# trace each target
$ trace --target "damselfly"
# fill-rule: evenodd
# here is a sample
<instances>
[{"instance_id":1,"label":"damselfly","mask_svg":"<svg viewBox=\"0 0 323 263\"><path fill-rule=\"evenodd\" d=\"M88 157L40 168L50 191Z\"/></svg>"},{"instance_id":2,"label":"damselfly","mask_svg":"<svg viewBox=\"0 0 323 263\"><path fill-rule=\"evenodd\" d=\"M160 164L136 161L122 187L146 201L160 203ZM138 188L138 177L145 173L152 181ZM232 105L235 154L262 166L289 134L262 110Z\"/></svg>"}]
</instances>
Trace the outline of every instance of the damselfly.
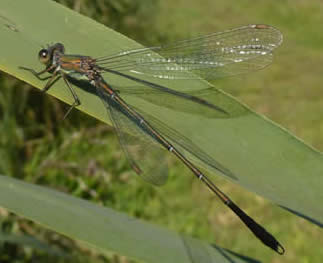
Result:
<instances>
[{"instance_id":1,"label":"damselfly","mask_svg":"<svg viewBox=\"0 0 323 263\"><path fill-rule=\"evenodd\" d=\"M161 96L166 96L169 101L180 101L181 107L194 108L204 107L225 115L231 115L227 111L205 100L187 93L180 92L152 82L136 77L135 75L147 75L158 78L175 79L195 78L214 79L220 77L244 73L263 68L271 62L273 50L281 44L283 35L277 30L269 25L250 25L222 32L182 41L169 45L131 50L114 55L99 58L77 55L66 55L63 44L57 43L39 51L39 59L47 67L39 72L26 68L22 68L30 71L38 78L42 80L50 78L42 90L46 92L59 78L63 78L74 99L71 109L81 103L76 93L70 84L68 78L86 81L92 85L103 102L109 114L118 136L121 145L134 171L152 184L161 185L165 183L167 178L167 170L161 157L166 149L180 160L191 170L196 177L200 180L226 204L262 242L280 254L284 253L284 248L274 237L245 213L204 174L195 166L190 158L184 156L183 151L188 152L199 160L228 176L233 176L229 170L224 167L192 142L165 124L153 118L145 112L132 106L122 98L122 92L106 82L102 77L103 73L115 74L140 84L146 88ZM52 73L51 77L43 78L39 76L47 72ZM151 158L141 158L148 152ZM188 70L194 74L187 75ZM175 102L173 107L178 106Z\"/></svg>"}]
</instances>

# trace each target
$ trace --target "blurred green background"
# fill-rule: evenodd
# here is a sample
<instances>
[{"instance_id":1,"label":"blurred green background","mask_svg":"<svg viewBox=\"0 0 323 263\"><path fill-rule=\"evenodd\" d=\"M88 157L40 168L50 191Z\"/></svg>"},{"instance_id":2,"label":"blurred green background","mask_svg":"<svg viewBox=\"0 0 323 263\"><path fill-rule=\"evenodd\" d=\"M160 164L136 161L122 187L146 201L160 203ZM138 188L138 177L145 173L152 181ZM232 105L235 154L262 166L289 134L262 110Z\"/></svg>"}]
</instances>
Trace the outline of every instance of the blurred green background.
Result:
<instances>
[{"instance_id":1,"label":"blurred green background","mask_svg":"<svg viewBox=\"0 0 323 263\"><path fill-rule=\"evenodd\" d=\"M261 198L221 179L216 182L224 192L229 193L237 203L278 237L286 247L287 253L282 257L263 247L228 209L221 204L206 188L193 178L185 167L172 158L170 166L170 179L167 185L161 188L155 188L135 176L130 169L111 128L76 110L72 112L66 120L62 121L68 106L11 77L0 73L0 174L13 175L30 182L48 186L103 205L169 228L207 241L265 262L323 262L323 236L320 228L273 205ZM98 21L146 45L153 45L255 23L271 24L281 30L285 41L275 54L274 64L264 70L247 75L218 80L213 84L243 101L259 113L280 124L317 149L323 150L323 76L322 72L323 58L323 2L310 0L278 1L230 1L202 0L198 1L144 0L62 0L56 1ZM0 262L134 262L116 254L104 255L81 244L47 230L42 227L0 208L0 222L2 233L0 237Z\"/></svg>"}]
</instances>

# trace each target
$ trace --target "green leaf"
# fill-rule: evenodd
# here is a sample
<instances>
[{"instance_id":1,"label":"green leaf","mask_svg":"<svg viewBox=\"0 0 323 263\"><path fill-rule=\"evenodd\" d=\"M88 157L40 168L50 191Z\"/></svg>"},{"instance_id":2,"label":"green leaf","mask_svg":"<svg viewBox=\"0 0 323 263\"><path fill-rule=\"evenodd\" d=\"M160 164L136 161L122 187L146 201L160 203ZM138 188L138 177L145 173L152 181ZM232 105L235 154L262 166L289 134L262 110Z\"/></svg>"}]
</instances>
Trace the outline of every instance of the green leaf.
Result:
<instances>
[{"instance_id":1,"label":"green leaf","mask_svg":"<svg viewBox=\"0 0 323 263\"><path fill-rule=\"evenodd\" d=\"M125 100L137 105L141 105L141 109L147 112L176 130L192 141L216 160L231 171L238 178L234 182L318 224L323 223L323 207L320 202L323 198L323 162L321 154L298 139L282 128L263 117L256 114L230 96L210 86L208 82L187 80L176 81L154 80L158 84L165 85L173 89L193 92L230 112L230 118L222 118L207 115L203 117L183 112L176 112L171 107L167 109L144 99L125 96ZM39 70L44 69L37 60L37 54L41 47L50 43L61 42L65 45L67 53L89 55L94 57L116 53L126 49L141 47L139 44L91 20L53 2L44 0L17 1L2 0L0 4L0 32L1 38L0 61L0 69L40 89L46 84L38 80L28 72L18 69L19 65ZM94 94L83 89L75 88L82 104L79 109L109 124L107 113L99 98ZM48 92L54 96L68 103L73 102L72 96L61 80ZM135 84L115 76L106 75L106 80L114 85L121 86L130 86ZM49 216L43 211L39 211L40 217L29 215L20 203L21 214L41 223ZM54 221L52 228L67 235L77 237L59 228ZM19 191L5 197L9 200L19 199ZM9 210L19 212L12 202L6 206ZM55 214L60 214L63 218L67 211L55 210ZM100 247L96 242L99 237L93 237L93 245ZM85 241L90 237L90 230L84 233L87 237ZM0 198L0 204L4 205L4 198ZM209 172L214 173L209 167L205 167ZM0 195L6 195L3 189ZM94 223L87 227L96 227ZM28 195L23 200L27 203Z\"/></svg>"},{"instance_id":2,"label":"green leaf","mask_svg":"<svg viewBox=\"0 0 323 263\"><path fill-rule=\"evenodd\" d=\"M184 262L203 262L207 263L214 262L255 262L250 259L244 258L219 247L214 247L204 242L191 238L185 237L161 227L150 224L115 211L59 192L4 176L0 176L0 198L2 206L17 214L35 221L44 226L75 239L82 241L102 251L115 251L132 258L150 262L166 263L173 262L179 263Z\"/></svg>"}]
</instances>

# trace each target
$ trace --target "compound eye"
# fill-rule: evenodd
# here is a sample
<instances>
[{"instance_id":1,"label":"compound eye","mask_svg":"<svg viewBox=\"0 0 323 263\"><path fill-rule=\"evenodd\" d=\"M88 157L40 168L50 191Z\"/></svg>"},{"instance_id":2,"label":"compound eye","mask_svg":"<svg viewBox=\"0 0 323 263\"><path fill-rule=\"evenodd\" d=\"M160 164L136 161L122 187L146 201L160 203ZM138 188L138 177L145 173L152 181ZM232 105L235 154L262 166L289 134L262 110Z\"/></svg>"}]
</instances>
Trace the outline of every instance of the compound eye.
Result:
<instances>
[{"instance_id":1,"label":"compound eye","mask_svg":"<svg viewBox=\"0 0 323 263\"><path fill-rule=\"evenodd\" d=\"M46 62L48 62L50 58L49 53L47 49L42 49L41 51L40 49L38 56L41 63L46 64L48 63Z\"/></svg>"}]
</instances>

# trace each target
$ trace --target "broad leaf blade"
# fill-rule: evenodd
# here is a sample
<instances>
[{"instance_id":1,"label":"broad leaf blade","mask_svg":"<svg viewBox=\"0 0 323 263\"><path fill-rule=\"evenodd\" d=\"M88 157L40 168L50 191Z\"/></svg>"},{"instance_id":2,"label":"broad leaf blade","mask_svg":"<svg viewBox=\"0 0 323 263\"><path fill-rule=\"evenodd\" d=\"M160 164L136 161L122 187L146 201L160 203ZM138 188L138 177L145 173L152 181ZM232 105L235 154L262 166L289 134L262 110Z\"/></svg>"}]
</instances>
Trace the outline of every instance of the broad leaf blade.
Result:
<instances>
[{"instance_id":1,"label":"broad leaf blade","mask_svg":"<svg viewBox=\"0 0 323 263\"><path fill-rule=\"evenodd\" d=\"M42 225L75 239L85 242L91 246L103 251L115 251L132 258L138 259L148 262L168 263L195 262L205 263L218 262L250 262L250 261L234 255L224 249L218 247L214 248L206 243L190 238L184 238L179 235L164 228L152 225L107 208L43 187L27 183L5 176L0 176L0 195L1 205L11 211L37 222Z\"/></svg>"}]
</instances>

